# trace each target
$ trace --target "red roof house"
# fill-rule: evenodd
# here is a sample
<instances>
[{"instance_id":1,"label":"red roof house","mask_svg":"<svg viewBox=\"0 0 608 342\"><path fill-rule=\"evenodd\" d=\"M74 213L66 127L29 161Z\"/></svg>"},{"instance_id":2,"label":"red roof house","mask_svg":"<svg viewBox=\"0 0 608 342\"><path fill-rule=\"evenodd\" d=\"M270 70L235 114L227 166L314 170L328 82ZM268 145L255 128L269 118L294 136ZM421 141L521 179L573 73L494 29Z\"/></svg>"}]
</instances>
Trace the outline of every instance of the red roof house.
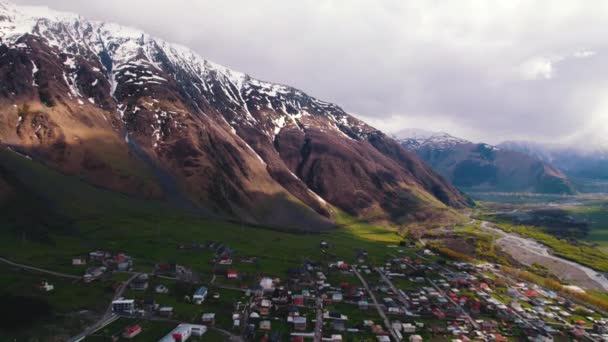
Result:
<instances>
[{"instance_id":1,"label":"red roof house","mask_svg":"<svg viewBox=\"0 0 608 342\"><path fill-rule=\"evenodd\" d=\"M124 329L123 334L122 334L124 338L130 339L133 338L138 335L142 332L142 329L140 325L136 324L135 325L129 326Z\"/></svg>"}]
</instances>

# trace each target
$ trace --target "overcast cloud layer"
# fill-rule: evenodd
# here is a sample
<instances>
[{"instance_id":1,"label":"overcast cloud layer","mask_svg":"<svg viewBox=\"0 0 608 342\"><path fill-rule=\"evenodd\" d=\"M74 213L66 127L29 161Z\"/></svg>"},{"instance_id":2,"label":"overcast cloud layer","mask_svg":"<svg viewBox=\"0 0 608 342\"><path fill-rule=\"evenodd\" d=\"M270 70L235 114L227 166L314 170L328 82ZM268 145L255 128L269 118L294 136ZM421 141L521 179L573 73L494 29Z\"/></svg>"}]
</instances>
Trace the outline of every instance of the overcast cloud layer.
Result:
<instances>
[{"instance_id":1,"label":"overcast cloud layer","mask_svg":"<svg viewBox=\"0 0 608 342\"><path fill-rule=\"evenodd\" d=\"M215 0L107 0L103 1L75 0L12 0L21 4L47 5L52 8L76 12L92 19L111 21L143 29L156 36L189 46L206 58L261 79L295 86L319 98L337 103L351 113L388 132L410 127L446 131L466 138L493 143L508 139L526 139L540 141L598 141L608 136L608 62L607 55L608 0L567 1L486 1L326 0Z\"/></svg>"}]
</instances>

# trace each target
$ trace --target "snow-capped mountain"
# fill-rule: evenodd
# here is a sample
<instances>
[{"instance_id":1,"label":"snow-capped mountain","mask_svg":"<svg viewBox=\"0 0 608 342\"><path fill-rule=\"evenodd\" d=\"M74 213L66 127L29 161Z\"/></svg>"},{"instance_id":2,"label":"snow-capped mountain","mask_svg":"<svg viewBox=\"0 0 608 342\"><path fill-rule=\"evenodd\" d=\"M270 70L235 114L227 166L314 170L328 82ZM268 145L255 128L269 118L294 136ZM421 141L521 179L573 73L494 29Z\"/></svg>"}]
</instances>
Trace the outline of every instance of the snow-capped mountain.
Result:
<instances>
[{"instance_id":1,"label":"snow-capped mountain","mask_svg":"<svg viewBox=\"0 0 608 342\"><path fill-rule=\"evenodd\" d=\"M422 130L405 130L394 135L397 140L405 147L411 150L458 186L476 191L536 192L549 193L570 193L574 191L572 186L566 176L543 159L538 157L482 143L476 143L441 132L430 132Z\"/></svg>"},{"instance_id":2,"label":"snow-capped mountain","mask_svg":"<svg viewBox=\"0 0 608 342\"><path fill-rule=\"evenodd\" d=\"M461 144L467 144L471 143L470 141L456 137L444 132L434 132L421 129L409 128L411 129L405 129L393 134L393 138L401 142L403 146L411 150L415 150L424 146L432 146L438 149L444 149Z\"/></svg>"},{"instance_id":3,"label":"snow-capped mountain","mask_svg":"<svg viewBox=\"0 0 608 342\"><path fill-rule=\"evenodd\" d=\"M161 196L179 203L191 203L215 213L230 215L253 222L274 225L309 227L326 226L334 206L354 215L400 223L413 218L411 210L429 219L443 205L464 206L468 203L459 191L392 139L342 110L339 106L316 99L294 88L259 80L206 60L190 49L161 40L138 30L103 22L90 21L77 15L57 12L42 7L22 7L0 0L0 138L2 143L67 173L77 174L96 185L130 194L155 198Z\"/></svg>"}]
</instances>

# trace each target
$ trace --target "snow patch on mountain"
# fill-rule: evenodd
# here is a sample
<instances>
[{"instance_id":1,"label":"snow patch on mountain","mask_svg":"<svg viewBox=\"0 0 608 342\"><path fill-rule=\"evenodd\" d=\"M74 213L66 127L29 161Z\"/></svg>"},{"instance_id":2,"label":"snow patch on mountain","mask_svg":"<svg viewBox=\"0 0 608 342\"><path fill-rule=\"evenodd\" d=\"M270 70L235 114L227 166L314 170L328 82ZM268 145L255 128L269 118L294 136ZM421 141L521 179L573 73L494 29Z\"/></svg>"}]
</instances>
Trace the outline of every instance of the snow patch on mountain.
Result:
<instances>
[{"instance_id":1,"label":"snow patch on mountain","mask_svg":"<svg viewBox=\"0 0 608 342\"><path fill-rule=\"evenodd\" d=\"M334 130L347 139L366 139L377 130L349 115L338 106L309 96L300 90L283 85L262 81L207 60L189 48L153 37L140 30L115 24L88 20L76 14L58 12L41 6L18 6L4 0L0 0L0 44L15 48L20 47L23 36L30 35L57 49L56 53L65 56L63 79L69 90L68 97L81 103L83 85L78 84L79 58L96 59L104 69L96 72L105 73L110 84L111 96L116 100L120 115L124 117L124 108L116 97L121 86L136 86L145 89L152 85L163 85L176 81L185 95L195 100L201 97L222 108L222 112L234 113L228 120L231 127L246 126L262 129L270 141L274 141L277 135L287 126L294 126L302 130L311 125L325 129ZM266 124L260 124L259 112L268 112L271 128ZM320 124L314 116L326 117L327 122ZM157 132L153 135L157 138L162 135ZM165 75L172 76L170 81ZM131 91L126 96L133 96Z\"/></svg>"},{"instance_id":2,"label":"snow patch on mountain","mask_svg":"<svg viewBox=\"0 0 608 342\"><path fill-rule=\"evenodd\" d=\"M462 144L470 144L473 142L460 138L456 137L444 132L434 132L421 129L406 129L393 134L393 138L409 149L414 150L427 146L437 149L445 149ZM487 145L493 149L496 147Z\"/></svg>"}]
</instances>

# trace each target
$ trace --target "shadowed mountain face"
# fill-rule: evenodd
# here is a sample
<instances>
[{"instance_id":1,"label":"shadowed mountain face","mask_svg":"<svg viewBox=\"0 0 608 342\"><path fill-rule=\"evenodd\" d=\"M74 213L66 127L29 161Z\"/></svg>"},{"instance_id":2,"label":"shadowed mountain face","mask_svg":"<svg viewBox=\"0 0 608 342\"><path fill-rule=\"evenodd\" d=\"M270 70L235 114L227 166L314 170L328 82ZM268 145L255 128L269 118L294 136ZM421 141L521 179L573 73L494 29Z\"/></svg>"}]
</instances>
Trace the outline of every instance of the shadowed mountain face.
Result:
<instances>
[{"instance_id":1,"label":"shadowed mountain face","mask_svg":"<svg viewBox=\"0 0 608 342\"><path fill-rule=\"evenodd\" d=\"M457 186L474 191L534 192L543 193L571 193L575 191L567 177L557 169L537 158L518 152L499 148L485 144L477 144L442 133L432 133L424 134L419 131L409 137L401 135L399 139L403 146L415 152L418 156L431 165Z\"/></svg>"},{"instance_id":2,"label":"shadowed mountain face","mask_svg":"<svg viewBox=\"0 0 608 342\"><path fill-rule=\"evenodd\" d=\"M565 146L545 145L537 143L522 141L508 141L500 144L499 146L504 149L520 152L542 160L555 166L569 176L574 178L595 179L604 181L608 180L608 150L605 146L592 144L581 146Z\"/></svg>"},{"instance_id":3,"label":"shadowed mountain face","mask_svg":"<svg viewBox=\"0 0 608 342\"><path fill-rule=\"evenodd\" d=\"M330 227L335 207L361 218L403 223L439 218L449 213L448 207L462 207L470 204L463 195L411 153L387 136L344 112L340 107L315 99L294 88L260 81L205 60L186 48L170 44L139 31L112 24L88 21L80 17L39 8L19 7L0 0L0 142L65 173L75 175L97 186L144 198L164 198L182 207L187 206L212 214L238 218L254 223L277 226L316 229Z\"/></svg>"}]
</instances>

